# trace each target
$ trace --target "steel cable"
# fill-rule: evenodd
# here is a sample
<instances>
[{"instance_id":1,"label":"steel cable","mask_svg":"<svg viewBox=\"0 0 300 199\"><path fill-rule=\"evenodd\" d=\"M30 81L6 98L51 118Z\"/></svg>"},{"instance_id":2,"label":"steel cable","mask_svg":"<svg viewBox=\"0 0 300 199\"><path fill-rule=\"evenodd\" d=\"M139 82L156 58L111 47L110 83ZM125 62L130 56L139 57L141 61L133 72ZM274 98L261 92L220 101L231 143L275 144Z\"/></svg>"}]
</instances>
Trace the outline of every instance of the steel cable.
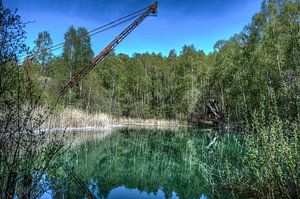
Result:
<instances>
[{"instance_id":1,"label":"steel cable","mask_svg":"<svg viewBox=\"0 0 300 199\"><path fill-rule=\"evenodd\" d=\"M91 35L89 36L93 36L100 33L110 29L119 25L135 18L142 14L143 11L149 7L146 7L130 14L115 20L102 26L96 28L87 32ZM64 43L65 42L61 42L61 43L55 45L48 48L47 51L51 52L59 49L63 47ZM20 61L23 61L28 57L32 58L38 56L36 55L40 53L34 53L36 54L31 54L24 56L23 55L20 59ZM131 18L128 18L129 17ZM127 18L129 19L126 19ZM126 20L123 20L124 19ZM124 21L121 21L122 20ZM122 22L119 22L120 21ZM118 22L120 23L117 23ZM116 23L118 24L115 24Z\"/></svg>"}]
</instances>

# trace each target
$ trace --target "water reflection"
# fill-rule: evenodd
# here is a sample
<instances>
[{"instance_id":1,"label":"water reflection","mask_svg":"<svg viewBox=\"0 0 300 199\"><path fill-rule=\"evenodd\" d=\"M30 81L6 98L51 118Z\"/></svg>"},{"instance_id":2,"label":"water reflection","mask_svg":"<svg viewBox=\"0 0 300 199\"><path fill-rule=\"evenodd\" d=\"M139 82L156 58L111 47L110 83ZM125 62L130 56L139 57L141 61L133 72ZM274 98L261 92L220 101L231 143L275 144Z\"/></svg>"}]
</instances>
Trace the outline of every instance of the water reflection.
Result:
<instances>
[{"instance_id":1,"label":"water reflection","mask_svg":"<svg viewBox=\"0 0 300 199\"><path fill-rule=\"evenodd\" d=\"M163 191L162 190L158 190L156 193L148 193L144 191L141 191L137 189L129 189L124 186L120 186L122 187L115 188L109 193L108 198L113 199L123 198L126 199L136 198L153 199L161 199L165 198L165 195ZM175 193L174 197L172 194L172 198L174 199L178 198Z\"/></svg>"},{"instance_id":2,"label":"water reflection","mask_svg":"<svg viewBox=\"0 0 300 199\"><path fill-rule=\"evenodd\" d=\"M214 133L205 133L198 130L188 129L182 129L178 131L137 130L127 129L123 129L101 139L86 140L67 153L65 159L73 157L69 164L84 183L85 182L89 190L98 198L153 198L157 199L164 198L193 198L202 199L220 197L233 197L219 186L221 181L218 177L219 168L224 166L224 163L229 159L234 161L238 153L241 153L240 141L228 135L219 135L217 144L207 147L216 136ZM85 192L77 184L70 181L66 183L65 188L54 191L53 197L58 198L85 198Z\"/></svg>"}]
</instances>

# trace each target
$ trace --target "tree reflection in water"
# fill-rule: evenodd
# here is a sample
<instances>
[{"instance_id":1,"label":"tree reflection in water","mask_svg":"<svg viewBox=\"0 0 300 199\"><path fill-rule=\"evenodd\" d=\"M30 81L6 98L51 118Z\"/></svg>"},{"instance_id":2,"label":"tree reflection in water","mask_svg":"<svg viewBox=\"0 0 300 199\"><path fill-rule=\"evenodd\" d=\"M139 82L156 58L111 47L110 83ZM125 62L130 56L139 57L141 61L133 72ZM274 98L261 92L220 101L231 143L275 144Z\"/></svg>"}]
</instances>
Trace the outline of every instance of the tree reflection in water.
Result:
<instances>
[{"instance_id":1,"label":"tree reflection in water","mask_svg":"<svg viewBox=\"0 0 300 199\"><path fill-rule=\"evenodd\" d=\"M148 130L142 129L138 130L126 129L122 129L103 139L86 141L67 152L66 158L75 157L69 163L76 173L88 187L97 198L144 198L199 198L203 199L207 198L224 197L233 197L221 187L224 168L237 167L239 159L237 157L243 153L242 147L242 141L240 137L228 134L206 133L200 130L190 129L185 128L178 130ZM72 198L84 198L84 192L73 183L69 181L64 188L57 192L56 197L63 194ZM216 143L213 146L207 147L213 139Z\"/></svg>"}]
</instances>

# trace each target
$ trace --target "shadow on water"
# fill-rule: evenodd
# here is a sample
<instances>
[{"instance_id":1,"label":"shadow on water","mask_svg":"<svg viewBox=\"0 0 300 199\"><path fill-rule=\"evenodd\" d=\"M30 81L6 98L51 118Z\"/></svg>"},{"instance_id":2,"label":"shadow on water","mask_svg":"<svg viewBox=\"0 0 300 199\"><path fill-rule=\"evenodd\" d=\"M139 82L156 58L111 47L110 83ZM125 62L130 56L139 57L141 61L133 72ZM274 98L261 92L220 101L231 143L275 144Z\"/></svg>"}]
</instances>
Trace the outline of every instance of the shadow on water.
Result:
<instances>
[{"instance_id":1,"label":"shadow on water","mask_svg":"<svg viewBox=\"0 0 300 199\"><path fill-rule=\"evenodd\" d=\"M235 196L223 189L221 185L227 169L237 168L239 164L239 158L243 153L243 142L241 136L214 132L206 133L200 130L183 128L178 130L165 130L125 129L119 130L101 139L86 139L67 152L63 158L69 161L69 165L76 174L96 198L153 198L157 199L164 198L233 198ZM86 198L86 193L70 180L63 181L60 187L51 186L51 194L44 195L44 198ZM59 174L55 177L59 181Z\"/></svg>"}]
</instances>

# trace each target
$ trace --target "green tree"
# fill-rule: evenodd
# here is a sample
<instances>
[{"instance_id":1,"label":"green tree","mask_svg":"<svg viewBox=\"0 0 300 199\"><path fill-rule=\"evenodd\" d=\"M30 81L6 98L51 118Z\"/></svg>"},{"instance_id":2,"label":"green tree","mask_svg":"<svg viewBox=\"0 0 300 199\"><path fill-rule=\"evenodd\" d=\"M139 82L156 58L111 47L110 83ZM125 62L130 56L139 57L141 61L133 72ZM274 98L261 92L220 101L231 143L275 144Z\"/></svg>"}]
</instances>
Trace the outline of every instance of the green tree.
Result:
<instances>
[{"instance_id":1,"label":"green tree","mask_svg":"<svg viewBox=\"0 0 300 199\"><path fill-rule=\"evenodd\" d=\"M0 113L0 188L1 198L36 198L42 193L40 189L39 182L47 173L51 173L55 167L54 159L62 147L62 142L57 138L56 134L51 135L53 139L49 140L49 134L41 129L46 117L49 115L48 109L45 111L40 111L39 107L41 104L41 90L32 89L34 85L29 79L24 66L19 66L17 58L28 53L28 49L24 43L25 38L25 25L21 20L20 16L15 12L3 7L2 1L0 1L0 36L1 40L0 63L0 104L1 108Z\"/></svg>"},{"instance_id":2,"label":"green tree","mask_svg":"<svg viewBox=\"0 0 300 199\"><path fill-rule=\"evenodd\" d=\"M41 66L41 71L43 75L47 75L47 74L49 71L49 67L53 58L53 54L50 50L53 44L53 42L51 38L50 33L46 31L45 31L38 33L38 37L36 41L35 39L35 46L33 50L34 59L34 63L35 62Z\"/></svg>"},{"instance_id":3,"label":"green tree","mask_svg":"<svg viewBox=\"0 0 300 199\"><path fill-rule=\"evenodd\" d=\"M86 29L81 27L76 30L72 25L65 34L65 40L63 54L64 65L68 68L69 80L71 80L79 71L83 67L90 61L93 56L93 52L91 48L91 43L89 34ZM77 86L69 91L69 97L68 102L76 106L76 107L80 107L81 101L83 100L82 95L84 87L82 80L79 84L79 89Z\"/></svg>"}]
</instances>

